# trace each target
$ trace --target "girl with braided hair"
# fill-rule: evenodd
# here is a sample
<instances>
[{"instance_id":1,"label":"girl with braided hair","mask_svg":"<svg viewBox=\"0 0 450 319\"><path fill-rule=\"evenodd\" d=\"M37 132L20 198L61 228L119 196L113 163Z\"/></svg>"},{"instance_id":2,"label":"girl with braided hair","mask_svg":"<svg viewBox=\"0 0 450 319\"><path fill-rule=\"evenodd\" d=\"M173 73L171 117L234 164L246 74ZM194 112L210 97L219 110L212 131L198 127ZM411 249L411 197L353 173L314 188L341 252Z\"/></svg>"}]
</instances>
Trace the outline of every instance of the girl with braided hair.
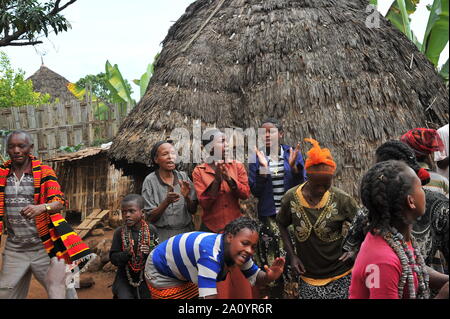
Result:
<instances>
[{"instance_id":1,"label":"girl with braided hair","mask_svg":"<svg viewBox=\"0 0 450 319\"><path fill-rule=\"evenodd\" d=\"M446 272L445 261L448 261L449 255L449 200L442 194L424 188L426 201L426 213L413 226L412 232L425 259L425 263L440 272ZM391 140L381 145L376 151L376 161L397 160L404 162L414 171L421 181L422 186L427 184L430 180L430 175L425 169L420 167L413 150L406 144L395 140ZM344 250L355 254L357 253L366 233L368 211L366 206L359 210L352 223L343 245ZM444 256L439 259L439 251Z\"/></svg>"},{"instance_id":2,"label":"girl with braided hair","mask_svg":"<svg viewBox=\"0 0 450 319\"><path fill-rule=\"evenodd\" d=\"M207 232L193 232L177 235L160 244L151 252L145 267L145 276L153 299L184 299L199 298L212 299L219 298L218 289L218 283L224 281L229 275L230 270L234 268L241 272L246 279L253 285L264 286L280 277L283 271L285 260L281 257L275 259L271 266L265 266L263 271L252 260L259 238L260 227L258 221L245 217L239 217L226 225L223 234Z\"/></svg>"},{"instance_id":3,"label":"girl with braided hair","mask_svg":"<svg viewBox=\"0 0 450 319\"><path fill-rule=\"evenodd\" d=\"M364 176L361 183L361 196L362 202L368 210L368 232L362 245L354 266L350 289L350 299L400 299L404 298L413 299L428 299L430 295L429 288L440 289L437 298L448 298L449 289L448 276L439 273L425 265L424 259L411 232L413 223L425 214L425 195L421 181L415 172L403 162L391 160L377 163Z\"/></svg>"}]
</instances>

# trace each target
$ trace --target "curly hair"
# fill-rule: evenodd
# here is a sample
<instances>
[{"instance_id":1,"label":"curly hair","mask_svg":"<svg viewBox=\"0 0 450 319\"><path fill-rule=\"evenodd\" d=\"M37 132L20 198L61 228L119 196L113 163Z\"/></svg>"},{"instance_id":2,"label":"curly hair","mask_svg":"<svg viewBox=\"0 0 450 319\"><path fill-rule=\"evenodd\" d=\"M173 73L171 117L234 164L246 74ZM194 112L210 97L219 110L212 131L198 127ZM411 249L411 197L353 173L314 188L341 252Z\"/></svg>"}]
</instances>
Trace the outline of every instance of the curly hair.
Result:
<instances>
[{"instance_id":1,"label":"curly hair","mask_svg":"<svg viewBox=\"0 0 450 319\"><path fill-rule=\"evenodd\" d=\"M378 163L368 170L362 179L360 193L362 202L369 212L368 216L369 222L368 226L366 230L373 233L378 232L382 235L391 230L395 222L407 223L402 213L405 207L405 199L411 190L413 185L414 179L407 174L408 167L404 162L395 160L390 160Z\"/></svg>"},{"instance_id":2,"label":"curly hair","mask_svg":"<svg viewBox=\"0 0 450 319\"><path fill-rule=\"evenodd\" d=\"M375 153L376 154L377 162L381 162L391 160L396 160L405 162L408 166L412 168L417 175L421 178L422 185L426 185L430 180L429 174L421 174L421 168L417 160L413 149L406 144L400 141L394 140L390 140L378 147Z\"/></svg>"},{"instance_id":3,"label":"curly hair","mask_svg":"<svg viewBox=\"0 0 450 319\"><path fill-rule=\"evenodd\" d=\"M243 216L236 219L227 224L224 229L224 235L230 234L234 236L235 235L239 233L242 229L246 228L254 232L259 233L260 231L260 224L257 220L247 217Z\"/></svg>"}]
</instances>

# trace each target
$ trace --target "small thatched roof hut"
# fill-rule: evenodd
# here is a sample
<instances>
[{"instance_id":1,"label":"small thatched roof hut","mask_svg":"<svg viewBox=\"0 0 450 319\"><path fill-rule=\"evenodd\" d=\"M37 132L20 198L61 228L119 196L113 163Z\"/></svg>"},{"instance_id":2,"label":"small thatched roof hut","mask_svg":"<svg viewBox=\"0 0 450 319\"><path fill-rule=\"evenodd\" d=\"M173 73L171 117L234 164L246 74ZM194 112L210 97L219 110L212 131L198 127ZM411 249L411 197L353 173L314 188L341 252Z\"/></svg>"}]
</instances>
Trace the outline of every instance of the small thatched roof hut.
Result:
<instances>
[{"instance_id":1,"label":"small thatched roof hut","mask_svg":"<svg viewBox=\"0 0 450 319\"><path fill-rule=\"evenodd\" d=\"M31 76L26 80L31 80L33 83L34 92L35 91L45 94L48 93L52 98L52 103L56 99L63 103L65 102L78 101L76 97L68 90L67 86L70 82L65 78L43 65L42 64L38 71L37 71Z\"/></svg>"},{"instance_id":2,"label":"small thatched roof hut","mask_svg":"<svg viewBox=\"0 0 450 319\"><path fill-rule=\"evenodd\" d=\"M300 140L303 154L311 147L302 138L312 137L331 149L338 163L337 185L356 195L361 174L373 163L374 149L388 139L395 138L413 127L438 126L448 122L448 91L431 64L406 37L381 16L379 27L366 27L368 0L198 0L189 6L184 14L171 28L163 43L163 48L147 93L123 123L108 154L115 165L130 173L149 162L151 145L156 141L165 138L174 128L183 127L191 130L193 120L200 120L208 126L227 127L258 127L265 117L276 117L282 120L286 133L286 142L292 145Z\"/></svg>"},{"instance_id":3,"label":"small thatched roof hut","mask_svg":"<svg viewBox=\"0 0 450 319\"><path fill-rule=\"evenodd\" d=\"M107 210L120 210L121 199L132 191L133 187L133 180L129 177L123 176L121 171L116 169L111 164L106 155L109 145L105 145L101 147L91 147L73 153L63 154L57 156L46 161L52 166L56 173L63 192L68 202L67 211L81 212L82 220L96 209Z\"/></svg>"}]
</instances>

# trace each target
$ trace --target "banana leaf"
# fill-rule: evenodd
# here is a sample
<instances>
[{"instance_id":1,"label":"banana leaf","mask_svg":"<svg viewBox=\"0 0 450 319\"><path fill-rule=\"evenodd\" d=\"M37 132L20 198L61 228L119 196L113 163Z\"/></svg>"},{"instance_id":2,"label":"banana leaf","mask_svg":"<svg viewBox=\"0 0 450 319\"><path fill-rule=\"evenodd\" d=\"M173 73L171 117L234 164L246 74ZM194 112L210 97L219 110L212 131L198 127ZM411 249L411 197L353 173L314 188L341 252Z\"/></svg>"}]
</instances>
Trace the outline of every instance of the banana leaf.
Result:
<instances>
[{"instance_id":1,"label":"banana leaf","mask_svg":"<svg viewBox=\"0 0 450 319\"><path fill-rule=\"evenodd\" d=\"M386 15L386 17L397 29L401 31L412 41L420 48L420 44L415 37L411 29L409 16L413 14L416 10L420 0L395 0Z\"/></svg>"},{"instance_id":2,"label":"banana leaf","mask_svg":"<svg viewBox=\"0 0 450 319\"><path fill-rule=\"evenodd\" d=\"M421 50L435 66L437 66L441 54L449 40L449 0L434 0L433 4L431 8L427 26Z\"/></svg>"},{"instance_id":3,"label":"banana leaf","mask_svg":"<svg viewBox=\"0 0 450 319\"><path fill-rule=\"evenodd\" d=\"M105 67L107 78L107 83L108 87L112 93L116 102L120 103L124 103L135 104L135 101L131 97L131 93L126 84L119 69L116 63L113 67L107 60Z\"/></svg>"}]
</instances>

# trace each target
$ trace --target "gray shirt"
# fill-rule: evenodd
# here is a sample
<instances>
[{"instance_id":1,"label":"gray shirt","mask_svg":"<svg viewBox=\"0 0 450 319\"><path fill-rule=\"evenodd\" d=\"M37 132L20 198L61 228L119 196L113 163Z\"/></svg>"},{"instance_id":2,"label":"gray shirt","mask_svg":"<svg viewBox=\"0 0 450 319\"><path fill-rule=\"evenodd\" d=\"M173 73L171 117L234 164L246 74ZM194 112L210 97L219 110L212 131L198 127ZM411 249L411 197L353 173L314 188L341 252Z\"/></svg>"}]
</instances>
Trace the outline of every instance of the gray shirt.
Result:
<instances>
[{"instance_id":1,"label":"gray shirt","mask_svg":"<svg viewBox=\"0 0 450 319\"><path fill-rule=\"evenodd\" d=\"M15 251L33 251L43 249L43 245L41 240L39 237L34 218L30 220L24 217L19 212L28 205L34 205L34 180L32 174L24 173L19 180L13 172L7 177L7 181L5 189L5 202L6 216L5 225L7 230L8 238L7 236L6 248Z\"/></svg>"},{"instance_id":2,"label":"gray shirt","mask_svg":"<svg viewBox=\"0 0 450 319\"><path fill-rule=\"evenodd\" d=\"M192 216L189 212L185 199L181 196L180 200L169 205L167 208L157 221L153 223L157 228L178 229L182 229L192 225ZM146 177L143 183L142 194L145 200L145 211L148 214L162 203L167 196L170 187L162 181L157 170ZM181 187L178 182L181 180L189 181L191 190L190 191L190 200L197 200L194 185L185 172L177 171L175 169L174 174L173 191L177 193L181 194Z\"/></svg>"}]
</instances>

